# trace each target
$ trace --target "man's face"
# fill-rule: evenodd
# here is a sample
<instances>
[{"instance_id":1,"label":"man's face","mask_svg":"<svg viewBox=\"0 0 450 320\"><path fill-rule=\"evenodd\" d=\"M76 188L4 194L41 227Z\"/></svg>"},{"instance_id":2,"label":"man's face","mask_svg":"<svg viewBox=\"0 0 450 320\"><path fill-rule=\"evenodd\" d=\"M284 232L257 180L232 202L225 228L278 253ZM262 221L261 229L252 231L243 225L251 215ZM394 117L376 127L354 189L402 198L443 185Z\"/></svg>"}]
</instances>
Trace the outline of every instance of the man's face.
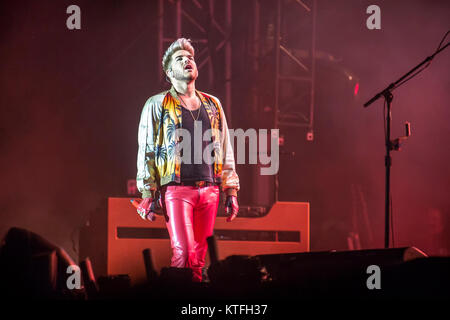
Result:
<instances>
[{"instance_id":1,"label":"man's face","mask_svg":"<svg viewBox=\"0 0 450 320\"><path fill-rule=\"evenodd\" d=\"M175 52L172 56L171 64L168 73L169 78L174 78L177 80L185 80L190 81L195 80L198 76L198 72L196 64L193 57L189 51L184 50L180 50Z\"/></svg>"}]
</instances>

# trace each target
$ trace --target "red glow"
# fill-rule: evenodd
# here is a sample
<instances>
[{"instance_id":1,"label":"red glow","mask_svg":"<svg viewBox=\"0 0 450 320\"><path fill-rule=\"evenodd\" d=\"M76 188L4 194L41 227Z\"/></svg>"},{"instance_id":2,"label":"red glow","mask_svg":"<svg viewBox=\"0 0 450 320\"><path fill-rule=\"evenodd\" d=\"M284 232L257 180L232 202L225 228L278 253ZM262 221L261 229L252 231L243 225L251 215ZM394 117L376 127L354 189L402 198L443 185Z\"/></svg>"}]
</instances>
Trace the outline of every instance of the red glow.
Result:
<instances>
[{"instance_id":1,"label":"red glow","mask_svg":"<svg viewBox=\"0 0 450 320\"><path fill-rule=\"evenodd\" d=\"M354 90L354 95L356 96L358 93L359 88L359 84L358 81L355 85Z\"/></svg>"}]
</instances>

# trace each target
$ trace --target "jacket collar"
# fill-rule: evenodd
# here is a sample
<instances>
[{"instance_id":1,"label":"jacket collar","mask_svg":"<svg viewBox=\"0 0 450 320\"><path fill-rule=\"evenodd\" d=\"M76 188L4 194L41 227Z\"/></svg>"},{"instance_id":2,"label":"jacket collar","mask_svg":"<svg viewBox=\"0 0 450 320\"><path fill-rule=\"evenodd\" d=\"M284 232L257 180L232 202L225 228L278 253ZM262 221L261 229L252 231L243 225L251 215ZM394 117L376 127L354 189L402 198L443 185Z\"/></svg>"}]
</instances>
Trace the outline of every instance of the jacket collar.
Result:
<instances>
[{"instance_id":1,"label":"jacket collar","mask_svg":"<svg viewBox=\"0 0 450 320\"><path fill-rule=\"evenodd\" d=\"M171 95L175 100L178 105L181 105L181 102L178 96L178 94L174 87L172 86L169 92ZM195 91L197 96L201 99L202 103L205 105L208 103L205 96L198 90L196 89Z\"/></svg>"}]
</instances>

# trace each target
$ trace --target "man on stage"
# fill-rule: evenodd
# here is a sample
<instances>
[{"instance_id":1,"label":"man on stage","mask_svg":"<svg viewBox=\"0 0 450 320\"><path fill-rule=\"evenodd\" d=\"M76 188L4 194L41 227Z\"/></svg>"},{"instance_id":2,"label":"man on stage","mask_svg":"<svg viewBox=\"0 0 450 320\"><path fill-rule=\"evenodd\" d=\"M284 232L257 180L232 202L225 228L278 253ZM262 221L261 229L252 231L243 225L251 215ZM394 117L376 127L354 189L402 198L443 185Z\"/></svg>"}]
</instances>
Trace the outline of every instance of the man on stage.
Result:
<instances>
[{"instance_id":1,"label":"man on stage","mask_svg":"<svg viewBox=\"0 0 450 320\"><path fill-rule=\"evenodd\" d=\"M142 195L142 200L136 210L143 219L154 220L158 206L162 208L170 236L173 253L171 267L187 267L193 270L193 281L201 281L207 246L206 238L212 235L219 202L220 188L226 195L225 205L228 216L227 221L232 221L238 213L237 193L240 187L226 120L220 101L215 97L196 90L195 81L199 75L194 58L194 49L188 39L180 38L171 44L165 53L162 61L163 69L172 86L170 90L160 93L149 98L143 108L139 125L138 140L139 145L137 161L137 186Z\"/></svg>"}]
</instances>

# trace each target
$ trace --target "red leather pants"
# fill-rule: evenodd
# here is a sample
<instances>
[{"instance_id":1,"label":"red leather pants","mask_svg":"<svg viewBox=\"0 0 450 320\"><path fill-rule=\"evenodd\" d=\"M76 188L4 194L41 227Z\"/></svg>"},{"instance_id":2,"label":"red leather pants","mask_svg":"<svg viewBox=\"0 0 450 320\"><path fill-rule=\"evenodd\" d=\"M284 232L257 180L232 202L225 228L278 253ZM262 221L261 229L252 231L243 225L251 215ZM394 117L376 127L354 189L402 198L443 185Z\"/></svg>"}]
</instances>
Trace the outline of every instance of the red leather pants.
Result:
<instances>
[{"instance_id":1,"label":"red leather pants","mask_svg":"<svg viewBox=\"0 0 450 320\"><path fill-rule=\"evenodd\" d=\"M207 245L206 238L212 235L219 202L219 186L202 187L184 186L166 186L164 192L164 204L169 220L166 225L170 235L172 251L171 267L184 267L191 268L193 272L193 281L202 281L202 269L205 263L205 257L207 249Z\"/></svg>"}]
</instances>

